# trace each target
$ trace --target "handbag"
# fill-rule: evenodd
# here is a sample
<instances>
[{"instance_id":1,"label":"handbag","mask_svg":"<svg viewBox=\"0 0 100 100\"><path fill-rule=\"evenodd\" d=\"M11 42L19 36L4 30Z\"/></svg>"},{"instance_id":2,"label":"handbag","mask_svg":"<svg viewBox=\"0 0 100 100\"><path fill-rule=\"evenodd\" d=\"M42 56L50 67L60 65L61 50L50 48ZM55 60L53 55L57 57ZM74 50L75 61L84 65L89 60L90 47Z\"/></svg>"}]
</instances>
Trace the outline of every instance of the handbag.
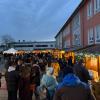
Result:
<instances>
[{"instance_id":1,"label":"handbag","mask_svg":"<svg viewBox=\"0 0 100 100\"><path fill-rule=\"evenodd\" d=\"M30 84L30 90L34 92L36 89L36 85L34 84Z\"/></svg>"},{"instance_id":2,"label":"handbag","mask_svg":"<svg viewBox=\"0 0 100 100\"><path fill-rule=\"evenodd\" d=\"M40 99L41 100L46 100L47 98L47 89L43 86L39 86L37 89Z\"/></svg>"}]
</instances>

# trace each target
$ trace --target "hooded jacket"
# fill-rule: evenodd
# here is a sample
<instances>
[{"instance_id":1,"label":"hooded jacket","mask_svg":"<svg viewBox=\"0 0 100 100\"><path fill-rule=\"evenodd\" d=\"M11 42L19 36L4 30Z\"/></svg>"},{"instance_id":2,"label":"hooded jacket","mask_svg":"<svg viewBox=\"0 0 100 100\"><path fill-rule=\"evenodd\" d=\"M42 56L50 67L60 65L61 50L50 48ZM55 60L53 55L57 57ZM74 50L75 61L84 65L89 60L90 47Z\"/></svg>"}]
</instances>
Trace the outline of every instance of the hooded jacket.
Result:
<instances>
[{"instance_id":1,"label":"hooded jacket","mask_svg":"<svg viewBox=\"0 0 100 100\"><path fill-rule=\"evenodd\" d=\"M6 75L7 87L8 91L17 91L18 87L19 77L19 75L17 71L14 70L16 69L12 66L11 65L8 69L8 73L7 71Z\"/></svg>"},{"instance_id":2,"label":"hooded jacket","mask_svg":"<svg viewBox=\"0 0 100 100\"><path fill-rule=\"evenodd\" d=\"M78 77L77 77L73 74L69 74L65 76L62 83L59 84L57 88L56 92L54 96L54 100L95 100L91 94L90 89L88 85L80 81Z\"/></svg>"},{"instance_id":3,"label":"hooded jacket","mask_svg":"<svg viewBox=\"0 0 100 100\"><path fill-rule=\"evenodd\" d=\"M54 91L57 85L57 83L55 79L52 75L44 74L41 81L41 86L43 86L48 87L46 88L50 91Z\"/></svg>"}]
</instances>

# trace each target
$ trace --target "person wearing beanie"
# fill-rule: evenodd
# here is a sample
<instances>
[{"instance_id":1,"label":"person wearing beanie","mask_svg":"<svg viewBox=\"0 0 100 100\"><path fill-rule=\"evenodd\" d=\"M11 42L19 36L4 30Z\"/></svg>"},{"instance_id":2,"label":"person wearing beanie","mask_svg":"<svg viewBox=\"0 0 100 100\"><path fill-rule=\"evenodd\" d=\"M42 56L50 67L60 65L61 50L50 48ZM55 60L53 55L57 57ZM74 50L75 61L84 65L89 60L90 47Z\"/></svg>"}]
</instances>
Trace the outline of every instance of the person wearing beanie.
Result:
<instances>
[{"instance_id":1,"label":"person wearing beanie","mask_svg":"<svg viewBox=\"0 0 100 100\"><path fill-rule=\"evenodd\" d=\"M80 81L80 80L73 72L73 71L72 67L67 67L65 68L63 74L64 72L63 76L63 80L59 85L58 83L57 89L54 96L53 100L95 100L92 94L91 93L90 89L88 85Z\"/></svg>"}]
</instances>

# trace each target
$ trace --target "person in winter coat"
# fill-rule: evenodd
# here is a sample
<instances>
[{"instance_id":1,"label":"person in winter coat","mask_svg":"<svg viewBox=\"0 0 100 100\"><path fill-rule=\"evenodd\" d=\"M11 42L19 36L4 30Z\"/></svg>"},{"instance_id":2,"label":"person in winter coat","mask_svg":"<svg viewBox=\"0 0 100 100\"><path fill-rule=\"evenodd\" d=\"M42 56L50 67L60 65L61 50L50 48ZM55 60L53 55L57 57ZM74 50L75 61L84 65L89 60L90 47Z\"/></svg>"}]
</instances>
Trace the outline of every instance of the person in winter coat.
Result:
<instances>
[{"instance_id":1,"label":"person in winter coat","mask_svg":"<svg viewBox=\"0 0 100 100\"><path fill-rule=\"evenodd\" d=\"M37 85L35 86L39 86L40 84L40 69L39 65L35 64L34 63L31 69L31 82L35 84Z\"/></svg>"},{"instance_id":2,"label":"person in winter coat","mask_svg":"<svg viewBox=\"0 0 100 100\"><path fill-rule=\"evenodd\" d=\"M73 67L73 64L72 57L71 55L68 59L68 65L72 67Z\"/></svg>"},{"instance_id":3,"label":"person in winter coat","mask_svg":"<svg viewBox=\"0 0 100 100\"><path fill-rule=\"evenodd\" d=\"M35 85L35 91L32 91L31 90L31 95L33 95L33 92L34 92L36 100L38 97L38 95L36 89L37 91L37 87L40 86L40 69L39 65L35 64L33 64L31 69L30 82L31 85Z\"/></svg>"},{"instance_id":4,"label":"person in winter coat","mask_svg":"<svg viewBox=\"0 0 100 100\"><path fill-rule=\"evenodd\" d=\"M64 72L64 76L63 80L58 86L54 96L53 100L95 100L92 94L91 95L91 91L88 85L80 81L78 77L73 74L73 69L69 67L68 66Z\"/></svg>"},{"instance_id":5,"label":"person in winter coat","mask_svg":"<svg viewBox=\"0 0 100 100\"><path fill-rule=\"evenodd\" d=\"M18 59L17 66L16 67L16 71L18 71L20 73L23 62L23 60L22 59Z\"/></svg>"},{"instance_id":6,"label":"person in winter coat","mask_svg":"<svg viewBox=\"0 0 100 100\"><path fill-rule=\"evenodd\" d=\"M54 94L57 84L57 83L54 77L53 76L53 69L54 68L51 67L47 68L46 74L44 74L42 79L41 82L41 86L45 86L46 87L48 91L50 96L49 100L52 100Z\"/></svg>"},{"instance_id":7,"label":"person in winter coat","mask_svg":"<svg viewBox=\"0 0 100 100\"><path fill-rule=\"evenodd\" d=\"M77 77L79 77L79 79L83 82L88 83L88 80L92 80L92 78L90 76L88 71L83 64L83 59L82 59L77 63L79 64L76 64L73 68L74 72Z\"/></svg>"},{"instance_id":8,"label":"person in winter coat","mask_svg":"<svg viewBox=\"0 0 100 100\"><path fill-rule=\"evenodd\" d=\"M15 62L11 61L13 62L10 62L11 67L10 65L6 74L7 87L8 93L8 100L17 100L17 93L19 80L19 75L17 71L14 69L16 69L16 65Z\"/></svg>"},{"instance_id":9,"label":"person in winter coat","mask_svg":"<svg viewBox=\"0 0 100 100\"><path fill-rule=\"evenodd\" d=\"M57 78L59 74L60 68L59 64L56 59L51 65L53 68L54 69L54 73L53 74L55 78Z\"/></svg>"},{"instance_id":10,"label":"person in winter coat","mask_svg":"<svg viewBox=\"0 0 100 100\"><path fill-rule=\"evenodd\" d=\"M22 67L21 76L19 77L21 77L19 81L19 100L32 100L30 88L30 75L31 69L29 65L23 65Z\"/></svg>"}]
</instances>

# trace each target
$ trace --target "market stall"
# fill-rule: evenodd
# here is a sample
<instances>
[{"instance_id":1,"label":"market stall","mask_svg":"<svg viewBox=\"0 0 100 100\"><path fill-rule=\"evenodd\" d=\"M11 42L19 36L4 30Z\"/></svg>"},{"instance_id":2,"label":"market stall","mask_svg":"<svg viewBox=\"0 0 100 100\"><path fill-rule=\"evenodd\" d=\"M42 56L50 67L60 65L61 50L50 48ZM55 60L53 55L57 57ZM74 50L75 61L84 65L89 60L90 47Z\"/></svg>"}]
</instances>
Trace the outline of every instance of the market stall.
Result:
<instances>
[{"instance_id":1,"label":"market stall","mask_svg":"<svg viewBox=\"0 0 100 100\"><path fill-rule=\"evenodd\" d=\"M10 49L3 52L3 54L16 54L17 52L18 51L13 48L10 48Z\"/></svg>"},{"instance_id":2,"label":"market stall","mask_svg":"<svg viewBox=\"0 0 100 100\"><path fill-rule=\"evenodd\" d=\"M94 94L96 98L96 100L100 100L100 44L98 44L94 45L96 44L85 47L82 48L74 51L75 53L75 57L77 58L75 58L77 62L79 59L84 59L84 63L87 69L89 70L90 74L92 74L93 78L92 83L93 90L92 88Z\"/></svg>"},{"instance_id":3,"label":"market stall","mask_svg":"<svg viewBox=\"0 0 100 100\"><path fill-rule=\"evenodd\" d=\"M71 58L72 56L72 62L74 65L75 61L75 53L73 52L66 52L65 55L65 59L68 60L70 56Z\"/></svg>"},{"instance_id":4,"label":"market stall","mask_svg":"<svg viewBox=\"0 0 100 100\"><path fill-rule=\"evenodd\" d=\"M25 51L23 50L19 50L15 53L18 54L22 54L20 55L25 54Z\"/></svg>"},{"instance_id":5,"label":"market stall","mask_svg":"<svg viewBox=\"0 0 100 100\"><path fill-rule=\"evenodd\" d=\"M100 75L99 70L99 65L100 67L99 62L99 56L96 56L92 54L88 55L85 55L85 65L90 72L92 72L94 80L94 81L98 82L99 80L99 73Z\"/></svg>"},{"instance_id":6,"label":"market stall","mask_svg":"<svg viewBox=\"0 0 100 100\"><path fill-rule=\"evenodd\" d=\"M76 59L77 61L81 59L85 60L84 61L85 67L89 70L90 74L92 74L94 81L98 82L99 81L100 69L100 56L98 55L86 53L77 53L76 55Z\"/></svg>"},{"instance_id":7,"label":"market stall","mask_svg":"<svg viewBox=\"0 0 100 100\"><path fill-rule=\"evenodd\" d=\"M52 50L33 50L32 53L37 53L35 54L42 53L52 53Z\"/></svg>"},{"instance_id":8,"label":"market stall","mask_svg":"<svg viewBox=\"0 0 100 100\"><path fill-rule=\"evenodd\" d=\"M55 59L56 58L63 58L63 56L65 53L65 51L63 50L53 50L53 53L52 53Z\"/></svg>"}]
</instances>

